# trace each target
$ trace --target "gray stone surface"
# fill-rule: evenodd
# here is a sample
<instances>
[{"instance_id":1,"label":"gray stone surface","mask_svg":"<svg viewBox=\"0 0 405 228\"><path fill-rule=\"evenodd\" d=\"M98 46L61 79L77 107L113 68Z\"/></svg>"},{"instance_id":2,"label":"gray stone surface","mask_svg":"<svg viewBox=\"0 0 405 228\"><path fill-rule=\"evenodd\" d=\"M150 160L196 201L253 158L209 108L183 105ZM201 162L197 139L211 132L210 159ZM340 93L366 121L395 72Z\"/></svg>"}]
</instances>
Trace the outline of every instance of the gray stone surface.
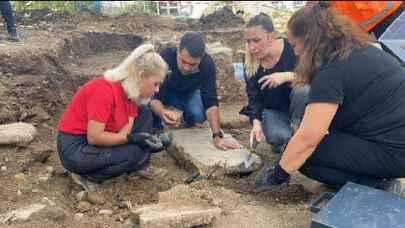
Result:
<instances>
[{"instance_id":1,"label":"gray stone surface","mask_svg":"<svg viewBox=\"0 0 405 228\"><path fill-rule=\"evenodd\" d=\"M208 176L224 174L248 173L257 170L260 166L261 160L259 156L252 154L252 157L255 158L255 162L248 168L246 168L244 162L249 152L246 148L224 151L215 148L212 142L212 134L208 129L192 128L190 129L186 129L172 130L173 134L173 145L168 149L168 153L174 157L180 164L188 170L198 169L201 172L202 176ZM231 137L229 134L224 137Z\"/></svg>"},{"instance_id":2,"label":"gray stone surface","mask_svg":"<svg viewBox=\"0 0 405 228\"><path fill-rule=\"evenodd\" d=\"M180 205L172 203L162 203L157 205L147 206L136 212L141 213L140 218L140 228L186 228L193 227L210 224L213 222L213 219L221 214L221 209L217 208L211 208L206 206L200 205L194 205L188 202L184 202L184 203Z\"/></svg>"},{"instance_id":3,"label":"gray stone surface","mask_svg":"<svg viewBox=\"0 0 405 228\"><path fill-rule=\"evenodd\" d=\"M215 219L222 215L222 209L211 205L206 201L201 199L202 192L200 192L185 185L179 185L166 192L159 193L159 203L154 205L148 205L131 211L138 218L140 227L143 228L187 228L211 224Z\"/></svg>"},{"instance_id":4,"label":"gray stone surface","mask_svg":"<svg viewBox=\"0 0 405 228\"><path fill-rule=\"evenodd\" d=\"M28 220L31 216L31 215L44 209L47 205L43 204L36 203L28 206L5 213L0 215L0 224L9 224L15 222Z\"/></svg>"},{"instance_id":5,"label":"gray stone surface","mask_svg":"<svg viewBox=\"0 0 405 228\"><path fill-rule=\"evenodd\" d=\"M37 131L35 127L33 125L26 123L20 122L15 123L0 125L0 145L9 144L28 143L32 141L35 137L37 135Z\"/></svg>"}]
</instances>

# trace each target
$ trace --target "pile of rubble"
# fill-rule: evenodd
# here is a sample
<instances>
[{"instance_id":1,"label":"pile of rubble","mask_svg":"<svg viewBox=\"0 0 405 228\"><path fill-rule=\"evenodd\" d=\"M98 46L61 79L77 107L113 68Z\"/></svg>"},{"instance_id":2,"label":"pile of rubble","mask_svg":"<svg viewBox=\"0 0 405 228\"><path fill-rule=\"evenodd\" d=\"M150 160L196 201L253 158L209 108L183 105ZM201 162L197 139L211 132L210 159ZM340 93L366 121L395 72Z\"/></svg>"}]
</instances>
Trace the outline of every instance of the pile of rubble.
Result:
<instances>
[{"instance_id":1,"label":"pile of rubble","mask_svg":"<svg viewBox=\"0 0 405 228\"><path fill-rule=\"evenodd\" d=\"M201 17L199 20L200 25L202 29L214 29L219 27L224 28L222 27L234 28L241 27L244 23L243 19L232 12L232 10L227 7L224 7L214 12L213 13L206 16Z\"/></svg>"},{"instance_id":2,"label":"pile of rubble","mask_svg":"<svg viewBox=\"0 0 405 228\"><path fill-rule=\"evenodd\" d=\"M220 42L213 43L207 44L207 53L209 53L213 59L216 65L217 71L217 90L220 101L226 103L246 100L245 84L244 81L236 80L234 75L233 58L233 52L231 48L223 46Z\"/></svg>"}]
</instances>

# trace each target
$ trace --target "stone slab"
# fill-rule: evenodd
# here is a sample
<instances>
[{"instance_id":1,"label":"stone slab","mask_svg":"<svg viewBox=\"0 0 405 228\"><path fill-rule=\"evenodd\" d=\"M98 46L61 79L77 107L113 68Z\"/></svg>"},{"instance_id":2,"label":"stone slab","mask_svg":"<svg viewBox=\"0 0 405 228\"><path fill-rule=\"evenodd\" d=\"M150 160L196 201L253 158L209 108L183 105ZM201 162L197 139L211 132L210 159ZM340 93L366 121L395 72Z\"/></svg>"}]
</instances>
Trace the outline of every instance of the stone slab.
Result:
<instances>
[{"instance_id":1,"label":"stone slab","mask_svg":"<svg viewBox=\"0 0 405 228\"><path fill-rule=\"evenodd\" d=\"M35 137L37 135L37 131L36 129L33 125L26 123L20 122L15 123L0 125L0 145L13 144L24 143L28 143L32 141Z\"/></svg>"},{"instance_id":2,"label":"stone slab","mask_svg":"<svg viewBox=\"0 0 405 228\"><path fill-rule=\"evenodd\" d=\"M131 211L136 217L139 222L140 228L187 228L211 224L212 222L222 214L222 210L218 207L210 205L207 201L202 200L202 192L198 190L193 189L186 185L177 185L168 191L159 193L159 204L147 205Z\"/></svg>"},{"instance_id":3,"label":"stone slab","mask_svg":"<svg viewBox=\"0 0 405 228\"><path fill-rule=\"evenodd\" d=\"M246 168L244 162L250 152L246 148L223 151L216 148L212 141L212 134L208 129L195 128L185 129L172 130L173 136L173 145L168 149L168 153L176 159L178 163L188 170L192 170L199 169L201 176L210 176L222 173L229 174L248 173L256 170L260 167L261 161L260 157L255 154L250 155L255 160L250 167ZM225 135L225 137L233 137L229 135Z\"/></svg>"},{"instance_id":4,"label":"stone slab","mask_svg":"<svg viewBox=\"0 0 405 228\"><path fill-rule=\"evenodd\" d=\"M222 210L218 208L214 208L202 205L198 205L181 201L176 203L160 203L156 205L147 206L142 208L135 212L140 214L139 219L139 223L141 228L186 228L193 227L210 224L213 222L214 218L220 216Z\"/></svg>"}]
</instances>

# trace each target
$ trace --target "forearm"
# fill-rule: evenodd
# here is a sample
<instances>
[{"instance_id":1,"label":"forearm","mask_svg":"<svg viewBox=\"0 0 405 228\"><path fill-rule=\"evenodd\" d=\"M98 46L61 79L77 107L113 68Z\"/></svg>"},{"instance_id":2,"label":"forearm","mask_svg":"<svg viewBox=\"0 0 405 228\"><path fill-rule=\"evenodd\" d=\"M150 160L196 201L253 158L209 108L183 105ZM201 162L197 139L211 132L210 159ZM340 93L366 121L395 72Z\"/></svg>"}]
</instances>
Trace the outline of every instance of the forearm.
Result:
<instances>
[{"instance_id":1,"label":"forearm","mask_svg":"<svg viewBox=\"0 0 405 228\"><path fill-rule=\"evenodd\" d=\"M127 134L121 133L104 132L106 131L95 134L96 135L91 136L87 135L88 144L92 145L103 146L110 146L119 145L127 143Z\"/></svg>"},{"instance_id":2,"label":"forearm","mask_svg":"<svg viewBox=\"0 0 405 228\"><path fill-rule=\"evenodd\" d=\"M206 112L207 119L208 121L212 132L215 133L219 132L221 130L220 121L220 117L219 110L218 106L211 106Z\"/></svg>"},{"instance_id":3,"label":"forearm","mask_svg":"<svg viewBox=\"0 0 405 228\"><path fill-rule=\"evenodd\" d=\"M156 99L153 99L150 103L150 107L153 113L154 113L160 117L164 110L164 107L161 101Z\"/></svg>"},{"instance_id":4,"label":"forearm","mask_svg":"<svg viewBox=\"0 0 405 228\"><path fill-rule=\"evenodd\" d=\"M309 139L298 132L292 138L288 144L286 149L281 158L280 163L281 167L287 172L290 173L299 169L313 152L316 148L319 141L317 140L313 140Z\"/></svg>"},{"instance_id":5,"label":"forearm","mask_svg":"<svg viewBox=\"0 0 405 228\"><path fill-rule=\"evenodd\" d=\"M124 134L125 135L131 133L132 127L133 127L134 119L133 117L129 117L129 120L127 124L122 128L121 129L119 132L120 134Z\"/></svg>"}]
</instances>

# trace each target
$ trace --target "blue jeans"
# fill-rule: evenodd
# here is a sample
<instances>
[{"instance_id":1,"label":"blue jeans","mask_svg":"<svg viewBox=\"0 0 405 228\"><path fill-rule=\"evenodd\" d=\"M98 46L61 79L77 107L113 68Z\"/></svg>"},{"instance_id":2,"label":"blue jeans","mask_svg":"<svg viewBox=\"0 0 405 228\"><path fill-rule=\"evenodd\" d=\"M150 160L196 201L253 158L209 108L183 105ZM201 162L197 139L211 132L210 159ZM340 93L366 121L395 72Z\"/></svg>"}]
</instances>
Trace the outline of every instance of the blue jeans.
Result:
<instances>
[{"instance_id":1,"label":"blue jeans","mask_svg":"<svg viewBox=\"0 0 405 228\"><path fill-rule=\"evenodd\" d=\"M306 105L308 101L309 86L301 86L299 87L293 88L290 94L290 106L288 111L279 110L273 109L264 109L262 115L262 124L263 132L267 142L273 146L276 151L281 150L288 142L292 136L293 132L291 125L299 126L300 123L304 114Z\"/></svg>"},{"instance_id":2,"label":"blue jeans","mask_svg":"<svg viewBox=\"0 0 405 228\"><path fill-rule=\"evenodd\" d=\"M190 93L179 95L170 93L166 96L162 102L164 106L172 106L178 109L183 111L183 119L188 125L192 125L196 123L202 123L206 120L205 111L202 101L200 89L198 89ZM154 128L163 129L162 121L158 116L154 115Z\"/></svg>"}]
</instances>

